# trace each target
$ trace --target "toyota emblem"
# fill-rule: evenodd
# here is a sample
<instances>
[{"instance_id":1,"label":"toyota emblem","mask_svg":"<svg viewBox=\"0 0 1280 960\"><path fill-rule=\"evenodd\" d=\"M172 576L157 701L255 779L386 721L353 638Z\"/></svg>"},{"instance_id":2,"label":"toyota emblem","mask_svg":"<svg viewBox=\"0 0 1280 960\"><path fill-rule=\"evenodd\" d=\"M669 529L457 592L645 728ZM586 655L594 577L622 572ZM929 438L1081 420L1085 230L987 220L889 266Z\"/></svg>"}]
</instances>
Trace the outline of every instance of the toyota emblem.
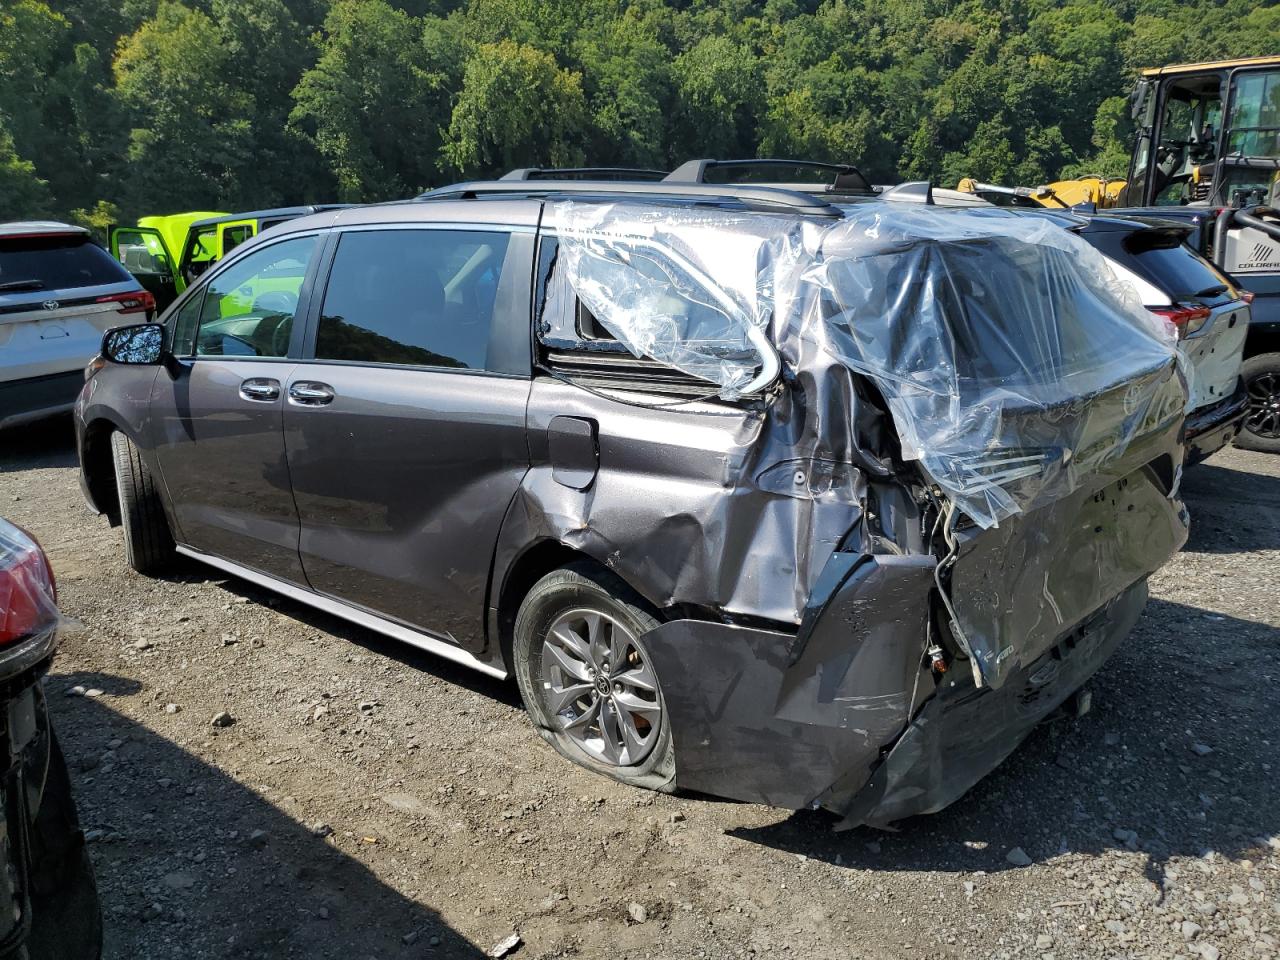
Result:
<instances>
[{"instance_id":1,"label":"toyota emblem","mask_svg":"<svg viewBox=\"0 0 1280 960\"><path fill-rule=\"evenodd\" d=\"M61 304L56 300L47 300L42 303L43 308L50 311L57 310Z\"/></svg>"}]
</instances>

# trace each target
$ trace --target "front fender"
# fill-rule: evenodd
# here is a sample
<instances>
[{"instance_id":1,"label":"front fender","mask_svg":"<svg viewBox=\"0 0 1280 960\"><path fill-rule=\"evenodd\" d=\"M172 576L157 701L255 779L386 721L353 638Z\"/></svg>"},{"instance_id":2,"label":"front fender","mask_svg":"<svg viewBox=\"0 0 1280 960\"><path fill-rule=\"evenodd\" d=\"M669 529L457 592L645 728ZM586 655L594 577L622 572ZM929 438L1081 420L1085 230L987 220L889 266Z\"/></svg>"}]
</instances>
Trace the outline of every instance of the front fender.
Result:
<instances>
[{"instance_id":1,"label":"front fender","mask_svg":"<svg viewBox=\"0 0 1280 960\"><path fill-rule=\"evenodd\" d=\"M73 409L81 490L90 509L97 514L106 514L114 525L118 524L113 462L109 442L110 434L119 431L129 437L138 448L148 469L159 475L151 428L150 399L154 383L161 370L158 366L109 365L100 370L85 383Z\"/></svg>"}]
</instances>

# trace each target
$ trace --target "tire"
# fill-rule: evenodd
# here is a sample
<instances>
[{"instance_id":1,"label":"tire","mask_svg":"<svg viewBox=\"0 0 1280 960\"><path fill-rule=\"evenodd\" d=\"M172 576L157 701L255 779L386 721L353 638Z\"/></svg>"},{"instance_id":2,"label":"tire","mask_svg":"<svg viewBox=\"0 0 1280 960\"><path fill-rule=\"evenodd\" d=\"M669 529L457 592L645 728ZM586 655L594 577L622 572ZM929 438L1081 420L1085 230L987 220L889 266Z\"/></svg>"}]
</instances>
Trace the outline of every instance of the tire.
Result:
<instances>
[{"instance_id":1,"label":"tire","mask_svg":"<svg viewBox=\"0 0 1280 960\"><path fill-rule=\"evenodd\" d=\"M519 608L514 630L512 660L525 707L540 735L565 757L590 770L629 785L668 792L674 790L675 764L669 717L656 674L640 637L660 624L645 602L618 578L589 564L574 564L548 574L534 585ZM580 697L555 709L558 693L586 687ZM622 670L607 662L611 643L614 657L626 663ZM551 636L554 627L558 636L570 635L572 646ZM578 671L575 675L563 668L567 662ZM587 717L585 722L577 726L570 721ZM593 635L591 623L602 629ZM597 643L582 642L594 635ZM605 729L615 734L606 739Z\"/></svg>"},{"instance_id":2,"label":"tire","mask_svg":"<svg viewBox=\"0 0 1280 960\"><path fill-rule=\"evenodd\" d=\"M29 960L96 960L101 956L103 932L99 898L92 866L79 822L64 758L56 739L51 732L49 767L39 808L29 830L30 849L31 927L26 949Z\"/></svg>"},{"instance_id":3,"label":"tire","mask_svg":"<svg viewBox=\"0 0 1280 960\"><path fill-rule=\"evenodd\" d=\"M125 547L126 562L139 574L155 576L171 568L176 555L174 545L155 480L145 465L135 444L124 433L114 432L111 438L115 476Z\"/></svg>"},{"instance_id":4,"label":"tire","mask_svg":"<svg viewBox=\"0 0 1280 960\"><path fill-rule=\"evenodd\" d=\"M1245 361L1242 367L1242 374L1250 400L1250 407L1243 427L1236 439L1236 445L1245 449L1270 453L1280 453L1280 407L1275 405L1280 403L1280 353L1268 353L1254 356Z\"/></svg>"}]
</instances>

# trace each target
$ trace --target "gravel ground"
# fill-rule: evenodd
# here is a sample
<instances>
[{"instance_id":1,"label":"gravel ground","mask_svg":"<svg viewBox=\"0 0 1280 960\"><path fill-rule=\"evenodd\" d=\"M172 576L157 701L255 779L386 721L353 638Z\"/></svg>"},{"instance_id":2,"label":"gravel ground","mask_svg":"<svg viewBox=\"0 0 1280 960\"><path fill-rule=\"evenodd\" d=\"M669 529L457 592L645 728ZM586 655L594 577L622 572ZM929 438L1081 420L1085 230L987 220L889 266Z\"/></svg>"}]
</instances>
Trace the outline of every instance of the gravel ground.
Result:
<instances>
[{"instance_id":1,"label":"gravel ground","mask_svg":"<svg viewBox=\"0 0 1280 960\"><path fill-rule=\"evenodd\" d=\"M66 640L48 682L55 722L68 756L102 892L109 958L416 958L481 956L514 932L522 940L513 957L788 957L1275 958L1280 956L1280 665L1280 458L1229 449L1189 473L1183 485L1194 519L1189 547L1153 580L1153 599L1134 634L1094 681L1091 714L1041 727L1006 764L950 809L886 832L832 833L830 816L625 789L569 765L540 741L522 715L514 685L491 681L193 564L168 581L147 581L124 567L120 533L87 513L80 499L68 423L58 421L0 438L0 511L37 534L53 559L64 611L84 626Z\"/></svg>"}]
</instances>

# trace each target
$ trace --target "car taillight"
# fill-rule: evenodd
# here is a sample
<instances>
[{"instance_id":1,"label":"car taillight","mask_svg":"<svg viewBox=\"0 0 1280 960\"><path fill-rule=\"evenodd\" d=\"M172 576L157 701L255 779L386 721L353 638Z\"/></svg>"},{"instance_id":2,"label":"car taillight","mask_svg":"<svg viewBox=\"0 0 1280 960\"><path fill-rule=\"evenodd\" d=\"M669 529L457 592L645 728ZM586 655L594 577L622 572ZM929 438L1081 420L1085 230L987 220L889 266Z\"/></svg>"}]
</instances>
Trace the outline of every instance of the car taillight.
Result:
<instances>
[{"instance_id":1,"label":"car taillight","mask_svg":"<svg viewBox=\"0 0 1280 960\"><path fill-rule=\"evenodd\" d=\"M120 305L117 309L122 314L130 314L155 311L156 303L154 296L147 290L127 293L110 295L97 298L96 303L116 303Z\"/></svg>"},{"instance_id":2,"label":"car taillight","mask_svg":"<svg viewBox=\"0 0 1280 960\"><path fill-rule=\"evenodd\" d=\"M0 523L0 646L9 644L38 632L56 623L56 586L53 574L45 555L34 538L15 526Z\"/></svg>"},{"instance_id":3,"label":"car taillight","mask_svg":"<svg viewBox=\"0 0 1280 960\"><path fill-rule=\"evenodd\" d=\"M1200 330L1212 315L1212 311L1206 307L1200 307L1179 306L1164 308L1150 308L1153 313L1163 317L1175 326L1180 340Z\"/></svg>"}]
</instances>

